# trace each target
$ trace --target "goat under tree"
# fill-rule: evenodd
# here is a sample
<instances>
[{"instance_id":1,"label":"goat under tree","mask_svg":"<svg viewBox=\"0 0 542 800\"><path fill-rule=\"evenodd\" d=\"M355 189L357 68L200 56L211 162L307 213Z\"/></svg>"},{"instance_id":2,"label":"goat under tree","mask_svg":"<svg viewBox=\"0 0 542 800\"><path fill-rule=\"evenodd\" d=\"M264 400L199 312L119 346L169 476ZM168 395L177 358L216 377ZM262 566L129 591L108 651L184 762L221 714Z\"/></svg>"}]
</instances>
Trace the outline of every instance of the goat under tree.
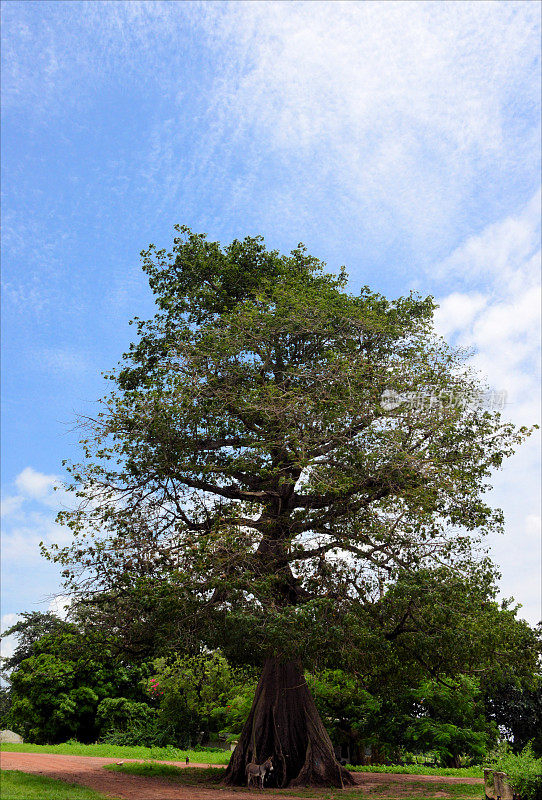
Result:
<instances>
[{"instance_id":1,"label":"goat under tree","mask_svg":"<svg viewBox=\"0 0 542 800\"><path fill-rule=\"evenodd\" d=\"M405 297L392 302L364 287L358 295L348 294L346 272L332 275L300 245L287 256L266 249L261 237L235 241L225 248L179 226L170 253L151 246L141 256L159 310L151 321L135 320L139 336L110 377L115 386L96 419L87 421L84 463L69 467L81 504L60 516L75 532L74 544L50 555L65 565L66 583L88 599L115 598L120 605L136 585L148 599L148 613L166 597L159 588L168 585L168 618L175 621L182 646L221 647L229 658L262 663L263 668L253 705L225 775L228 784L245 784L247 764L273 758L273 785L348 785L352 777L336 761L332 745L306 684L303 670L343 652L352 661L368 644L356 632L356 622L401 572L436 567L453 570L467 566L480 535L501 525L501 515L482 500L489 475L528 433L500 421L498 413L480 406L480 384L464 365L465 358L433 333L433 298ZM409 605L401 619L389 620L388 639L398 638L409 627Z\"/></svg>"}]
</instances>

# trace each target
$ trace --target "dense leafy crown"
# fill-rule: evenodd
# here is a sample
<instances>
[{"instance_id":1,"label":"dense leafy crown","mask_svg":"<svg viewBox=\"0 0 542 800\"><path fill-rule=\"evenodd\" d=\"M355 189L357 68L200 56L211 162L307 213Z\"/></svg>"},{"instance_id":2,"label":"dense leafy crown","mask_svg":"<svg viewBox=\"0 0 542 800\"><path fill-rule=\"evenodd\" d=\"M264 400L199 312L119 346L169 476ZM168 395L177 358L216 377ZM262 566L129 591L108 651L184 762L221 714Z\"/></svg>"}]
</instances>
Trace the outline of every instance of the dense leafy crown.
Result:
<instances>
[{"instance_id":1,"label":"dense leafy crown","mask_svg":"<svg viewBox=\"0 0 542 800\"><path fill-rule=\"evenodd\" d=\"M71 469L81 506L60 516L76 533L74 545L52 555L65 564L67 581L88 596L105 591L119 609L137 589L142 621L162 607L162 619L177 620L177 634L256 651L304 651L307 657L333 638L329 623L337 630L383 596L390 581L412 569L443 569L471 562L473 541L501 524L501 515L483 502L489 476L527 432L500 422L498 414L479 407L480 384L465 366L464 357L432 333L433 300L412 295L392 302L364 287L357 296L347 293L345 272L333 276L300 245L287 256L266 249L261 237L233 241L227 248L180 227L170 253L152 246L141 254L159 310L151 321L136 320L138 337L111 378L116 386L84 442L86 462ZM391 391L397 402L385 402Z\"/></svg>"}]
</instances>

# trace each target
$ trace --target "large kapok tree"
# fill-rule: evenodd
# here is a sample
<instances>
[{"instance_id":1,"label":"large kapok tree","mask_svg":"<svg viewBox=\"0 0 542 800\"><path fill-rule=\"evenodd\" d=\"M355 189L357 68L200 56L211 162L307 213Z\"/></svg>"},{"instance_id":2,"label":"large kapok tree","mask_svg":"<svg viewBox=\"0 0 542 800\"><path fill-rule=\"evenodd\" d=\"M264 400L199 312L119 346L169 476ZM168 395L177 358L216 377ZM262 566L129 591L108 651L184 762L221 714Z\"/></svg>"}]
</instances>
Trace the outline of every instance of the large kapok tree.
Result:
<instances>
[{"instance_id":1,"label":"large kapok tree","mask_svg":"<svg viewBox=\"0 0 542 800\"><path fill-rule=\"evenodd\" d=\"M179 227L170 253L151 246L141 256L159 310L151 321L136 320L138 335L118 369L109 376L115 387L96 419L88 420L83 463L70 468L81 504L60 516L74 531L74 544L51 555L64 564L66 582L89 602L103 597L122 608L136 588L141 602L134 630L160 608L184 647L188 641L222 649L229 658L263 664L252 708L225 776L229 784L244 784L246 763L274 759L274 785L349 784L352 778L339 764L304 679L303 668L324 664L331 653L348 653L349 662L372 647L360 620L375 597L382 597L398 572L421 569L467 570L481 535L502 525L501 514L483 501L490 474L528 433L501 422L498 413L483 407L479 380L465 367L465 358L433 333L433 299L409 296L392 302L364 287L358 295L348 294L346 274L332 275L300 245L289 256L266 250L261 237L235 241L226 247ZM396 638L409 623L407 614L390 622L388 638Z\"/></svg>"}]
</instances>

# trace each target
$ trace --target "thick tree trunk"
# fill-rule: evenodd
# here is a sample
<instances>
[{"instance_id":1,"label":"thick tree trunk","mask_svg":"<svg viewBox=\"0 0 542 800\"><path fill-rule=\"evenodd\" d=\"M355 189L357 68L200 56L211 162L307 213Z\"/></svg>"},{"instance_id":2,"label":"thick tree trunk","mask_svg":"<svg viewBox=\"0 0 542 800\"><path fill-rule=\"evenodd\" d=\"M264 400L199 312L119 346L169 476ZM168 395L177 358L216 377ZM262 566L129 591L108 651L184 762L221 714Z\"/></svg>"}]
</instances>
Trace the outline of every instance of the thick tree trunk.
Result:
<instances>
[{"instance_id":1,"label":"thick tree trunk","mask_svg":"<svg viewBox=\"0 0 542 800\"><path fill-rule=\"evenodd\" d=\"M304 678L301 666L295 663L283 663L276 659L267 659L255 695L251 710L243 729L237 746L231 757L225 776L226 783L230 785L246 785L246 766L251 762L262 763L271 756L273 762L274 771L267 776L266 785L280 787L305 785L348 786L353 784L352 776L336 760L331 741L324 727Z\"/></svg>"}]
</instances>

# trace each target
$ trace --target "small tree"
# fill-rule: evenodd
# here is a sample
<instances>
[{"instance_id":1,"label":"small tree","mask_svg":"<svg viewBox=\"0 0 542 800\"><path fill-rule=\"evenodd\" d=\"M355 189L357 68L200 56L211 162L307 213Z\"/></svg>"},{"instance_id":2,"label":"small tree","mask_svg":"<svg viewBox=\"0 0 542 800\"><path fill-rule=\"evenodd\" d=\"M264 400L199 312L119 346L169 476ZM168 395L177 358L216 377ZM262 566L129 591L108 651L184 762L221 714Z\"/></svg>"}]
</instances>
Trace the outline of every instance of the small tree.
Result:
<instances>
[{"instance_id":1,"label":"small tree","mask_svg":"<svg viewBox=\"0 0 542 800\"><path fill-rule=\"evenodd\" d=\"M225 776L230 784L244 783L246 762L273 757L277 785L346 784L351 776L339 766L303 676L303 666L325 665L333 653L351 659L371 646L362 620L398 572L438 564L450 570L469 567L473 546L485 532L501 527L501 514L483 502L488 478L528 432L500 422L498 414L479 407L480 384L464 365L465 358L432 333L433 300L410 296L391 302L365 288L356 296L346 293L346 274L332 275L300 245L288 257L266 249L260 237L231 242L227 248L180 227L170 252L151 247L141 255L159 310L150 322L136 321L138 336L118 370L109 376L116 386L97 419L89 421L84 464L71 468L81 506L60 516L76 534L74 546L52 555L64 563L67 583L88 598L107 591L108 601L129 607L131 597L142 599L139 619L172 625L183 645L220 647L229 659L264 664L254 703ZM407 613L385 632L396 639L409 626Z\"/></svg>"},{"instance_id":2,"label":"small tree","mask_svg":"<svg viewBox=\"0 0 542 800\"><path fill-rule=\"evenodd\" d=\"M223 726L227 715L230 694L232 694L238 677L225 658L218 652L201 654L196 656L178 656L168 662L164 659L158 659L155 663L155 677L151 680L150 693L159 703L159 723L173 731L176 740L189 747L207 743L211 733L217 734Z\"/></svg>"},{"instance_id":3,"label":"small tree","mask_svg":"<svg viewBox=\"0 0 542 800\"><path fill-rule=\"evenodd\" d=\"M141 683L150 674L146 664L123 663L114 657L115 642L102 636L94 642L88 632L80 631L75 624L60 621L58 627L32 643L32 654L20 661L10 676L11 685L10 698L12 703L5 721L29 741L40 744L61 742L72 737L84 742L93 742L99 733L100 723L96 716L100 702L107 698L124 697L129 701L146 699ZM23 638L20 648L26 646Z\"/></svg>"},{"instance_id":4,"label":"small tree","mask_svg":"<svg viewBox=\"0 0 542 800\"><path fill-rule=\"evenodd\" d=\"M484 696L487 716L493 719L499 727L501 733L511 742L514 752L518 752L524 748L530 743L536 757L542 758L542 678L539 668L529 681L521 680L516 676L508 674L500 680L484 681Z\"/></svg>"}]
</instances>

